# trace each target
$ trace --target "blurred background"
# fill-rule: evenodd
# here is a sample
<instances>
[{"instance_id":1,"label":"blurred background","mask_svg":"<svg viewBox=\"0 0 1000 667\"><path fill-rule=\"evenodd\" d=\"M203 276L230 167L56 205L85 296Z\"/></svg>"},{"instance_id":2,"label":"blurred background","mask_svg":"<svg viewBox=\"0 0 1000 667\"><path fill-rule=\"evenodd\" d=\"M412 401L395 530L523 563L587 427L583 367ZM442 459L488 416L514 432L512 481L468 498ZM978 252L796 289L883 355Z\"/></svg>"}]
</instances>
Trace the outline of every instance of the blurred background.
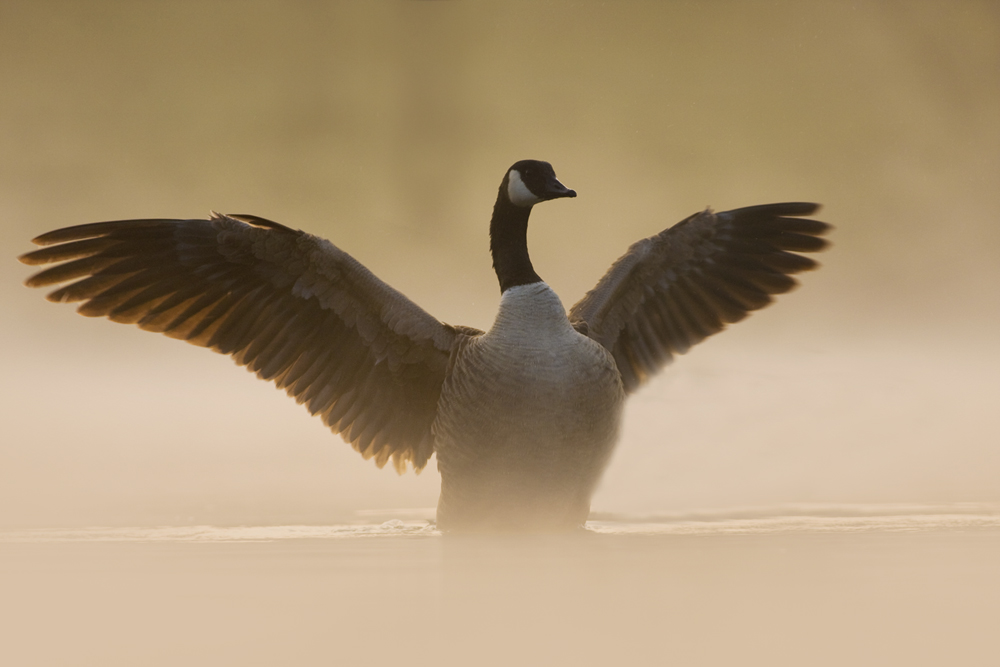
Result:
<instances>
[{"instance_id":1,"label":"blurred background","mask_svg":"<svg viewBox=\"0 0 1000 667\"><path fill-rule=\"evenodd\" d=\"M621 443L593 504L596 512L656 514L795 504L999 502L1000 489L1000 6L990 1L849 3L835 2L182 2L0 2L0 296L5 310L0 322L0 526L323 523L353 520L359 510L433 508L440 482L433 461L420 476L376 469L288 398L220 356L130 327L82 318L20 285L33 270L15 261L37 234L71 224L138 217L203 217L211 210L257 214L328 238L444 322L488 328L500 295L488 255L487 226L498 185L508 165L522 158L547 159L579 198L542 207L533 216L528 239L535 267L570 307L629 245L697 211L789 200L822 202L834 245L799 290L690 352L631 400Z\"/></svg>"}]
</instances>

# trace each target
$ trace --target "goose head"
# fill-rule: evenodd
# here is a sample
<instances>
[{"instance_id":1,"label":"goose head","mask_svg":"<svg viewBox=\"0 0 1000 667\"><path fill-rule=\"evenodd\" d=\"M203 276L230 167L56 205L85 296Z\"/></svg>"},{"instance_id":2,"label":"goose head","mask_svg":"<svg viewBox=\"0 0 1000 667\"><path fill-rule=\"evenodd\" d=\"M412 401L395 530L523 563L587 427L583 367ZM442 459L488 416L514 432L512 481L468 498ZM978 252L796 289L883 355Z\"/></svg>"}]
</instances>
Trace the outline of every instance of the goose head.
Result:
<instances>
[{"instance_id":1,"label":"goose head","mask_svg":"<svg viewBox=\"0 0 1000 667\"><path fill-rule=\"evenodd\" d=\"M568 188L557 180L553 168L548 162L533 160L520 160L510 167L504 177L500 187L490 226L490 245L494 268L497 274L502 292L506 292L509 288L542 281L531 265L528 254L526 238L528 219L533 206L543 201L576 196L576 192Z\"/></svg>"},{"instance_id":2,"label":"goose head","mask_svg":"<svg viewBox=\"0 0 1000 667\"><path fill-rule=\"evenodd\" d=\"M550 163L536 160L520 160L510 167L501 187L501 191L513 205L524 208L528 208L543 201L567 197L576 197L576 192L568 188L558 181Z\"/></svg>"}]
</instances>

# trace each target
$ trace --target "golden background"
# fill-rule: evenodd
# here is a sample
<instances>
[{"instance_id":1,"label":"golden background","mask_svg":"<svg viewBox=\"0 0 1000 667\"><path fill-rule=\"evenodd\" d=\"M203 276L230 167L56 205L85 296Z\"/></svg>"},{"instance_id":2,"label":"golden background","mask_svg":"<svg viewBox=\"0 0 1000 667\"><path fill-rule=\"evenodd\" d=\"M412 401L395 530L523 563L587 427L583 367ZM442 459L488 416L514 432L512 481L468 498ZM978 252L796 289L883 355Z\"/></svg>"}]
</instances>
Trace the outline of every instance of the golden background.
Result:
<instances>
[{"instance_id":1,"label":"golden background","mask_svg":"<svg viewBox=\"0 0 1000 667\"><path fill-rule=\"evenodd\" d=\"M836 225L821 271L803 276L803 288L683 357L632 401L623 438L593 507L604 512L649 513L796 503L1000 502L1000 353L1000 10L995 2L817 3L113 2L5 2L0 5L0 230L1 265L0 526L319 523L351 519L357 509L433 507L439 484L432 464L420 477L377 470L288 399L219 356L129 327L88 320L20 285L32 270L15 262L36 234L61 226L109 219L204 216L211 210L259 215L327 237L443 321L487 328L499 297L485 234L497 186L508 165L521 158L547 159L579 198L538 208L528 238L535 267L570 306L629 245L708 205L720 210L787 199L822 202L820 218Z\"/></svg>"}]
</instances>

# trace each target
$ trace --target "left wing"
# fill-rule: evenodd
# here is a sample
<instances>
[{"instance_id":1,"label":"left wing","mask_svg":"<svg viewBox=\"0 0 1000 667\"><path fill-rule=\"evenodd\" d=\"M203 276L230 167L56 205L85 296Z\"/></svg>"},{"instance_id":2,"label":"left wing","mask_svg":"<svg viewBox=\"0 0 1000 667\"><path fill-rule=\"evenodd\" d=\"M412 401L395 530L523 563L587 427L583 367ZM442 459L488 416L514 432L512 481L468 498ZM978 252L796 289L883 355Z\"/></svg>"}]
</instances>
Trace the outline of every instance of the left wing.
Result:
<instances>
[{"instance_id":1,"label":"left wing","mask_svg":"<svg viewBox=\"0 0 1000 667\"><path fill-rule=\"evenodd\" d=\"M275 383L381 468L390 458L401 473L409 460L418 472L434 452L432 425L452 346L458 337L478 332L441 323L330 242L255 216L214 215L208 220L137 220L97 223L56 230L33 240L44 247L21 256L21 262L34 265L55 264L28 279L27 285L34 287L69 283L47 295L52 302L83 301L77 312L90 317L104 316L116 322L129 323L226 354L262 378Z\"/></svg>"}]
</instances>

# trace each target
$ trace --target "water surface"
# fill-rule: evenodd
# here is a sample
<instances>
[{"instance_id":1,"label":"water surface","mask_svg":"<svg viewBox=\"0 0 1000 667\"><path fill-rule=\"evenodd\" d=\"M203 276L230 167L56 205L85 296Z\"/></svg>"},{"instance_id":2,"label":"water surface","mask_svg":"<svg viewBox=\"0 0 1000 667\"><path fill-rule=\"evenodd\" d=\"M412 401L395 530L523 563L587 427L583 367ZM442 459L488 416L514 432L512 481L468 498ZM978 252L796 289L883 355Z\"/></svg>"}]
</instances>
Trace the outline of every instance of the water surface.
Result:
<instances>
[{"instance_id":1,"label":"water surface","mask_svg":"<svg viewBox=\"0 0 1000 667\"><path fill-rule=\"evenodd\" d=\"M805 508L767 515L754 507L725 516L592 521L581 535L527 537L442 537L427 521L395 519L338 526L197 526L23 530L0 533L0 621L7 637L0 647L0 663L24 665L208 665L231 664L359 665L664 664L707 665L987 665L996 655L993 637L1000 607L1000 515L982 506L899 506L805 513Z\"/></svg>"}]
</instances>

